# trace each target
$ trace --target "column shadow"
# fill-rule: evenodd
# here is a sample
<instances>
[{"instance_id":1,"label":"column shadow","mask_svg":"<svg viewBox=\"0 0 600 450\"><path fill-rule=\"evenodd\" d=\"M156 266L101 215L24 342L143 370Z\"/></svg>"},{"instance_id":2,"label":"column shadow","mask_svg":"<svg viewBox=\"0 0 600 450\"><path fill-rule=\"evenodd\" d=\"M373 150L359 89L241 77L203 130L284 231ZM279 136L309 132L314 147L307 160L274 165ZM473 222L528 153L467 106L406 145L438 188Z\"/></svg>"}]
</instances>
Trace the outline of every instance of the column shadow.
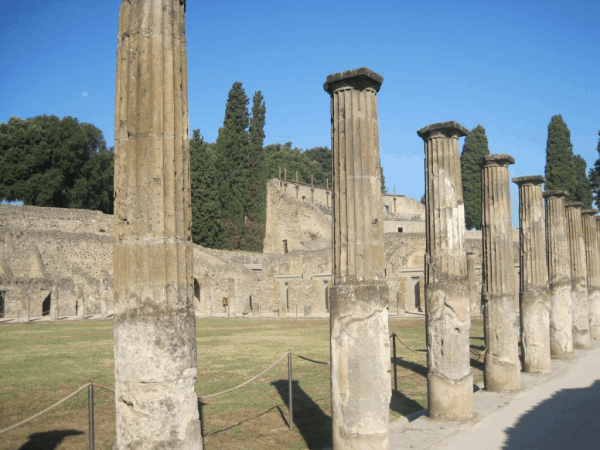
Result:
<instances>
[{"instance_id":1,"label":"column shadow","mask_svg":"<svg viewBox=\"0 0 600 450\"><path fill-rule=\"evenodd\" d=\"M578 449L593 448L598 448L598 429L600 429L600 380L596 380L591 386L586 388L566 389L557 392L551 397L538 404L522 415L514 426L504 430L508 438L502 448L506 450L535 449L553 450L574 448Z\"/></svg>"},{"instance_id":2,"label":"column shadow","mask_svg":"<svg viewBox=\"0 0 600 450\"><path fill-rule=\"evenodd\" d=\"M292 380L293 408L293 423L302 436L309 450L316 450L332 448L332 422L331 417L324 413L320 406L301 388L297 380ZM289 388L287 379L282 379L270 383L276 388L278 393L289 410Z\"/></svg>"},{"instance_id":3,"label":"column shadow","mask_svg":"<svg viewBox=\"0 0 600 450\"><path fill-rule=\"evenodd\" d=\"M400 357L392 358L392 363L423 376L426 377L428 372L427 366L422 364L406 360Z\"/></svg>"},{"instance_id":4,"label":"column shadow","mask_svg":"<svg viewBox=\"0 0 600 450\"><path fill-rule=\"evenodd\" d=\"M53 450L59 447L59 446L66 437L86 434L82 431L69 429L70 430L53 430L51 431L34 433L28 436L28 441L19 448L19 450Z\"/></svg>"}]
</instances>

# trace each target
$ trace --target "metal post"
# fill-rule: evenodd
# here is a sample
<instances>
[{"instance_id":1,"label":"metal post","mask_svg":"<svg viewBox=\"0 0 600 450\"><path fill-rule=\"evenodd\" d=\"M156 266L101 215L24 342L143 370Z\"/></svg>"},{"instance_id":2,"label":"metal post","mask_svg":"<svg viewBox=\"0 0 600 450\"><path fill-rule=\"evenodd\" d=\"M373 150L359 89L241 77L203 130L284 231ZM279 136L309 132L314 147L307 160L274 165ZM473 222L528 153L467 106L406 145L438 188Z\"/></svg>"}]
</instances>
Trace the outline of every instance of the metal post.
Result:
<instances>
[{"instance_id":1,"label":"metal post","mask_svg":"<svg viewBox=\"0 0 600 450\"><path fill-rule=\"evenodd\" d=\"M290 430L293 429L293 411L292 388L292 355L291 350L288 354L288 378L289 400L289 424Z\"/></svg>"},{"instance_id":2,"label":"metal post","mask_svg":"<svg viewBox=\"0 0 600 450\"><path fill-rule=\"evenodd\" d=\"M394 386L396 391L398 391L397 384L397 366L396 361L397 363L396 357L397 359L396 352L396 336L394 332L392 335L393 344L393 348L394 368Z\"/></svg>"},{"instance_id":3,"label":"metal post","mask_svg":"<svg viewBox=\"0 0 600 450\"><path fill-rule=\"evenodd\" d=\"M88 387L88 395L89 417L89 449L94 450L94 403L93 382Z\"/></svg>"}]
</instances>

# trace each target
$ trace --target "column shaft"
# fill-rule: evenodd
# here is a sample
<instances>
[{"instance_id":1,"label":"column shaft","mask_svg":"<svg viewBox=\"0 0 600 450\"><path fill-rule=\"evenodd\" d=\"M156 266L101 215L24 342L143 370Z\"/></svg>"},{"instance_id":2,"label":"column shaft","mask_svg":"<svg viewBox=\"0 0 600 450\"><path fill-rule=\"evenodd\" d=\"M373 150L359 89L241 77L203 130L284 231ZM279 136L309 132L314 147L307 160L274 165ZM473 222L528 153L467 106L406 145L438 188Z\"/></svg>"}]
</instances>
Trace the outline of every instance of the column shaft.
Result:
<instances>
[{"instance_id":1,"label":"column shaft","mask_svg":"<svg viewBox=\"0 0 600 450\"><path fill-rule=\"evenodd\" d=\"M475 263L475 254L471 252L467 252L467 268L468 288L470 300L470 312L471 316L479 317L481 314L481 296L480 292L477 292L477 277Z\"/></svg>"},{"instance_id":2,"label":"column shaft","mask_svg":"<svg viewBox=\"0 0 600 450\"><path fill-rule=\"evenodd\" d=\"M549 314L549 292L544 213L542 194L542 185L546 180L541 176L527 176L512 179L519 187L520 285L520 313L522 337L522 352L523 370L528 373L543 372L549 372L551 356L550 347Z\"/></svg>"},{"instance_id":3,"label":"column shaft","mask_svg":"<svg viewBox=\"0 0 600 450\"><path fill-rule=\"evenodd\" d=\"M484 308L484 330L487 350L485 355L484 380L486 389L495 392L505 392L518 391L520 387L520 364L518 354L519 329L518 325L515 277L513 265L512 224L510 205L510 193L508 165L514 163L514 159L507 155L488 155L477 160L482 169L482 231L483 277L482 300Z\"/></svg>"},{"instance_id":4,"label":"column shaft","mask_svg":"<svg viewBox=\"0 0 600 450\"><path fill-rule=\"evenodd\" d=\"M572 327L573 323L570 272L570 257L565 218L565 203L566 191L548 191L543 194L546 199L546 225L548 270L550 293L550 341L551 357L555 359L562 359L570 356L573 352L573 340Z\"/></svg>"},{"instance_id":5,"label":"column shaft","mask_svg":"<svg viewBox=\"0 0 600 450\"><path fill-rule=\"evenodd\" d=\"M429 414L433 419L454 420L468 419L473 413L473 379L470 366L470 300L468 287L465 245L464 207L460 163L459 137L467 135L467 130L456 122L447 122L430 125L418 131L425 144L426 209L425 308L427 332L428 364L428 394Z\"/></svg>"},{"instance_id":6,"label":"column shaft","mask_svg":"<svg viewBox=\"0 0 600 450\"><path fill-rule=\"evenodd\" d=\"M334 449L388 449L389 405L391 393L389 340L388 331L388 290L385 281L385 262L383 246L384 233L379 156L379 142L377 108L377 93L382 82L381 76L365 68L330 75L323 88L331 95L333 170L333 242L334 286L331 290L330 325L331 330L331 369L333 440Z\"/></svg>"},{"instance_id":7,"label":"column shaft","mask_svg":"<svg viewBox=\"0 0 600 450\"><path fill-rule=\"evenodd\" d=\"M115 114L115 170L114 319L116 427L116 448L161 448L202 449L195 381L197 373L197 361L193 296L189 155L186 40L185 35L185 0L122 0L119 19Z\"/></svg>"},{"instance_id":8,"label":"column shaft","mask_svg":"<svg viewBox=\"0 0 600 450\"><path fill-rule=\"evenodd\" d=\"M600 339L600 254L596 221L596 214L599 212L595 210L584 210L582 213L584 238L586 251L587 283L588 295L588 302L591 339L597 340Z\"/></svg>"},{"instance_id":9,"label":"column shaft","mask_svg":"<svg viewBox=\"0 0 600 450\"><path fill-rule=\"evenodd\" d=\"M587 282L587 272L585 248L585 243L583 234L582 219L581 213L583 202L571 202L566 204L566 219L568 234L570 256L571 278L571 291L573 310L573 344L575 348L585 348L589 347L591 342L589 328L589 316Z\"/></svg>"}]
</instances>

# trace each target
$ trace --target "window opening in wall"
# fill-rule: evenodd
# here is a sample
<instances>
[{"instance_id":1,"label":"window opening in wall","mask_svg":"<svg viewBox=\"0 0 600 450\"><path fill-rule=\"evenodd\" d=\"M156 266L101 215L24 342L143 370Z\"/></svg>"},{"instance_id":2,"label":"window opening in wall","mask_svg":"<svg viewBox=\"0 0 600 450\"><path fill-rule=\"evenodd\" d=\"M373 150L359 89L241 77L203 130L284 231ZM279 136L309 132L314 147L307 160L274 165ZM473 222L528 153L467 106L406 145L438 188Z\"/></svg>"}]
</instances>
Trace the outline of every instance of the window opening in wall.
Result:
<instances>
[{"instance_id":1,"label":"window opening in wall","mask_svg":"<svg viewBox=\"0 0 600 450\"><path fill-rule=\"evenodd\" d=\"M48 295L44 300L42 304L42 316L45 316L50 314L51 302L51 294L48 294Z\"/></svg>"},{"instance_id":2,"label":"window opening in wall","mask_svg":"<svg viewBox=\"0 0 600 450\"><path fill-rule=\"evenodd\" d=\"M302 202L305 202L305 196L302 196Z\"/></svg>"},{"instance_id":3,"label":"window opening in wall","mask_svg":"<svg viewBox=\"0 0 600 450\"><path fill-rule=\"evenodd\" d=\"M4 291L0 291L0 318L4 318L5 316L5 293Z\"/></svg>"},{"instance_id":4,"label":"window opening in wall","mask_svg":"<svg viewBox=\"0 0 600 450\"><path fill-rule=\"evenodd\" d=\"M329 311L329 305L328 292L328 288L329 286L327 281L324 281L324 291L325 305L326 311L330 312Z\"/></svg>"},{"instance_id":5,"label":"window opening in wall","mask_svg":"<svg viewBox=\"0 0 600 450\"><path fill-rule=\"evenodd\" d=\"M402 227L398 227L398 233L402 233L403 232L403 228Z\"/></svg>"},{"instance_id":6,"label":"window opening in wall","mask_svg":"<svg viewBox=\"0 0 600 450\"><path fill-rule=\"evenodd\" d=\"M253 307L253 300L252 295L249 295L249 306L250 310L251 310L255 309Z\"/></svg>"},{"instance_id":7,"label":"window opening in wall","mask_svg":"<svg viewBox=\"0 0 600 450\"><path fill-rule=\"evenodd\" d=\"M389 212L389 207L388 205L384 205L384 208L385 212Z\"/></svg>"},{"instance_id":8,"label":"window opening in wall","mask_svg":"<svg viewBox=\"0 0 600 450\"><path fill-rule=\"evenodd\" d=\"M287 240L283 240L283 251L284 253L288 253L288 244ZM286 284L287 286L287 283Z\"/></svg>"},{"instance_id":9,"label":"window opening in wall","mask_svg":"<svg viewBox=\"0 0 600 450\"><path fill-rule=\"evenodd\" d=\"M199 302L200 300L200 285L197 279L195 277L194 279L194 296L196 301Z\"/></svg>"}]
</instances>

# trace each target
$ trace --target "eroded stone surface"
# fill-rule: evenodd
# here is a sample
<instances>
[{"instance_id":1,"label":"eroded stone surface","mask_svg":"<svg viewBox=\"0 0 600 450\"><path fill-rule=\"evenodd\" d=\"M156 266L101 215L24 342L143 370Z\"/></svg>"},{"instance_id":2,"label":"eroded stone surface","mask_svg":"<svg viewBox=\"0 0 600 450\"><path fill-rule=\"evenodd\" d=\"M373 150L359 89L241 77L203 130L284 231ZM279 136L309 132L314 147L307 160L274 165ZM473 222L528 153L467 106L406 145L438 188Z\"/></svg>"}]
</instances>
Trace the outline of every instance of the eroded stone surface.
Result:
<instances>
[{"instance_id":1,"label":"eroded stone surface","mask_svg":"<svg viewBox=\"0 0 600 450\"><path fill-rule=\"evenodd\" d=\"M467 134L466 130L456 122L445 122L428 126L416 132L425 143L426 209L425 303L428 357L428 397L429 413L432 418L442 420L461 420L469 418L473 414L472 385L472 375L470 367L469 333L470 329L470 300L465 253L465 239L464 208L460 162L459 138Z\"/></svg>"},{"instance_id":2,"label":"eroded stone surface","mask_svg":"<svg viewBox=\"0 0 600 450\"><path fill-rule=\"evenodd\" d=\"M512 392L520 389L520 364L518 354L518 346L519 330L517 313L518 309L513 262L512 246L510 236L511 229L510 192L508 166L514 163L514 159L506 154L495 154L479 158L477 162L482 169L482 238L483 272L482 302L484 310L484 330L486 346L484 373L485 388L494 392Z\"/></svg>"},{"instance_id":3,"label":"eroded stone surface","mask_svg":"<svg viewBox=\"0 0 600 450\"><path fill-rule=\"evenodd\" d=\"M549 313L549 290L546 245L545 220L542 196L542 188L545 178L541 176L527 176L512 179L519 187L520 258L520 314L522 337L522 352L523 370L530 373L550 371L551 353L550 348Z\"/></svg>"},{"instance_id":4,"label":"eroded stone surface","mask_svg":"<svg viewBox=\"0 0 600 450\"><path fill-rule=\"evenodd\" d=\"M543 195L546 200L546 219L548 272L550 292L550 342L551 358L560 359L569 357L573 352L571 283L570 278L570 257L565 218L565 197L569 194L565 191L558 191L546 191Z\"/></svg>"},{"instance_id":5,"label":"eroded stone surface","mask_svg":"<svg viewBox=\"0 0 600 450\"><path fill-rule=\"evenodd\" d=\"M566 210L566 218L570 256L571 280L571 290L573 313L573 344L575 348L588 348L591 342L589 328L589 316L587 282L587 272L586 257L581 214L583 202L571 202L565 204Z\"/></svg>"},{"instance_id":6,"label":"eroded stone surface","mask_svg":"<svg viewBox=\"0 0 600 450\"><path fill-rule=\"evenodd\" d=\"M586 251L587 282L589 317L591 338L595 340L600 339L600 254L596 218L597 210L583 210L582 214L584 238Z\"/></svg>"},{"instance_id":7,"label":"eroded stone surface","mask_svg":"<svg viewBox=\"0 0 600 450\"><path fill-rule=\"evenodd\" d=\"M115 175L114 314L116 429L115 448L174 449L202 449L202 443L195 385L197 370L192 265L189 153L187 90L187 64L185 30L185 1L123 0L120 11L118 39L115 126Z\"/></svg>"},{"instance_id":8,"label":"eroded stone surface","mask_svg":"<svg viewBox=\"0 0 600 450\"><path fill-rule=\"evenodd\" d=\"M384 230L379 163L379 140L377 110L377 95L383 78L365 68L329 75L324 87L331 97L333 169L333 270L335 286L331 290L330 324L331 336L331 365L333 444L335 449L388 449L389 402L391 395L390 364L388 325L388 290L385 280Z\"/></svg>"}]
</instances>

